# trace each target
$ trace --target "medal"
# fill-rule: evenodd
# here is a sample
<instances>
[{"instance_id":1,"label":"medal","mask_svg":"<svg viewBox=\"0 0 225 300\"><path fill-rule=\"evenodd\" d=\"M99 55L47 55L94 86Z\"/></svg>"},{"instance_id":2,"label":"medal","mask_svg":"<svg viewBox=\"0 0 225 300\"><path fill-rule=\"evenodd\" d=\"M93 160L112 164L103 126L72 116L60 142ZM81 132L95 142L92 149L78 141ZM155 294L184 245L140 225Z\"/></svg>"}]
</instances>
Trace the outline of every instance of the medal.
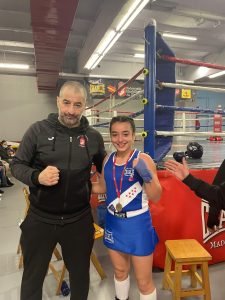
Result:
<instances>
[{"instance_id":1,"label":"medal","mask_svg":"<svg viewBox=\"0 0 225 300\"><path fill-rule=\"evenodd\" d=\"M123 208L121 203L117 203L116 205L116 209L118 212L122 211L122 207Z\"/></svg>"}]
</instances>

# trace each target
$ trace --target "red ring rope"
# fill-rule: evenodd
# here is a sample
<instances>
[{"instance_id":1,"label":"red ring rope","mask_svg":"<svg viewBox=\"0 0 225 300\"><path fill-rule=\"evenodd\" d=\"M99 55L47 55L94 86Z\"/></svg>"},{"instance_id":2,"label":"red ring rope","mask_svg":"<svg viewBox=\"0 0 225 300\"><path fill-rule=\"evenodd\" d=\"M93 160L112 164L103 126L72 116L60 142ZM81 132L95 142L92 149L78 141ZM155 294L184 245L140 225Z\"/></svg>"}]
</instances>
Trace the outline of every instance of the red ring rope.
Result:
<instances>
[{"instance_id":1,"label":"red ring rope","mask_svg":"<svg viewBox=\"0 0 225 300\"><path fill-rule=\"evenodd\" d=\"M200 61L196 61L188 59L184 59L171 56L165 55L160 55L159 57L164 60L172 62L175 62L183 64L193 65L197 66L201 66L209 68L221 70L225 70L225 66L216 64L208 63Z\"/></svg>"}]
</instances>

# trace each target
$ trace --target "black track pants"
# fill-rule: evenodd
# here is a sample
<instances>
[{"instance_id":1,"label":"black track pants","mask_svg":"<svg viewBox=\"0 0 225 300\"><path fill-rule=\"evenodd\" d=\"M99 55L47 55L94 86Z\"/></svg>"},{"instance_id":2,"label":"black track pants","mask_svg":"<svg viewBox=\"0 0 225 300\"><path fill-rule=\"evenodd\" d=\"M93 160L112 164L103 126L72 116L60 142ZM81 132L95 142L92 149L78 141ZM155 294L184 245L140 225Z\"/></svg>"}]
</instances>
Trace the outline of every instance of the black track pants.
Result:
<instances>
[{"instance_id":1,"label":"black track pants","mask_svg":"<svg viewBox=\"0 0 225 300\"><path fill-rule=\"evenodd\" d=\"M90 255L92 250L94 239L94 232L93 219L91 213L86 215L81 219L73 223L61 225L56 225L48 224L33 218L33 216L28 213L27 217L21 225L22 234L21 235L21 245L24 262L24 269L21 287L21 300L42 300L42 288L45 276L47 272L49 263L51 259L53 251L57 243L61 245L63 257L66 267L69 272L71 295L71 300L87 300L88 295L90 278L89 274L90 260Z\"/></svg>"}]
</instances>

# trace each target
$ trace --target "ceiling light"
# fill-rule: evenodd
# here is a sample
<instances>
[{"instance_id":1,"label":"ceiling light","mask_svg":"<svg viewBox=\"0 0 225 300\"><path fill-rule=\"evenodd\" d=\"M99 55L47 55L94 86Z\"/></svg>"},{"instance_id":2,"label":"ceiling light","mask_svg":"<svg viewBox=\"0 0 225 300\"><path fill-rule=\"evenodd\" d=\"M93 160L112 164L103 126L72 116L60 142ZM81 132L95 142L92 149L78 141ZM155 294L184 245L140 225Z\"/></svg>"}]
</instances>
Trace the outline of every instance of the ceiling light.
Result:
<instances>
[{"instance_id":1,"label":"ceiling light","mask_svg":"<svg viewBox=\"0 0 225 300\"><path fill-rule=\"evenodd\" d=\"M15 41L1 40L0 41L0 46L4 46L7 47L5 46L14 47L30 48L34 49L32 48L34 48L34 44L32 43L19 42Z\"/></svg>"},{"instance_id":2,"label":"ceiling light","mask_svg":"<svg viewBox=\"0 0 225 300\"><path fill-rule=\"evenodd\" d=\"M197 68L196 71L196 76L199 77L203 77L208 76L208 73L209 69L207 67L201 66Z\"/></svg>"},{"instance_id":3,"label":"ceiling light","mask_svg":"<svg viewBox=\"0 0 225 300\"><path fill-rule=\"evenodd\" d=\"M97 49L98 53L93 53L93 54L90 58L85 66L85 68L90 69L94 69L99 63L108 51L112 46L119 38L121 36L122 32L119 32L121 33L115 35L113 39L112 39L104 50L104 51L100 53L99 49L98 51Z\"/></svg>"},{"instance_id":4,"label":"ceiling light","mask_svg":"<svg viewBox=\"0 0 225 300\"><path fill-rule=\"evenodd\" d=\"M135 52L134 57L139 58L144 58L145 56L145 54L143 53L136 53Z\"/></svg>"},{"instance_id":5,"label":"ceiling light","mask_svg":"<svg viewBox=\"0 0 225 300\"><path fill-rule=\"evenodd\" d=\"M29 69L29 65L24 64L20 64L6 63L0 63L0 68L15 69Z\"/></svg>"},{"instance_id":6,"label":"ceiling light","mask_svg":"<svg viewBox=\"0 0 225 300\"><path fill-rule=\"evenodd\" d=\"M208 77L211 79L222 76L223 75L225 75L225 70L209 75Z\"/></svg>"},{"instance_id":7,"label":"ceiling light","mask_svg":"<svg viewBox=\"0 0 225 300\"><path fill-rule=\"evenodd\" d=\"M95 53L93 53L86 64L84 68L88 69L92 69L91 68L98 58L99 56L99 54Z\"/></svg>"},{"instance_id":8,"label":"ceiling light","mask_svg":"<svg viewBox=\"0 0 225 300\"><path fill-rule=\"evenodd\" d=\"M124 31L150 0L133 0L131 4L126 12L122 12L122 17L114 28L116 28L115 30L111 28L105 35L91 56L84 67L84 68L89 69L94 69L106 54L109 50L115 43L117 41Z\"/></svg>"},{"instance_id":9,"label":"ceiling light","mask_svg":"<svg viewBox=\"0 0 225 300\"><path fill-rule=\"evenodd\" d=\"M120 21L116 28L116 31L124 31L130 24L140 12L145 6L149 1L150 0L135 0L133 4L132 4L127 12L124 16Z\"/></svg>"},{"instance_id":10,"label":"ceiling light","mask_svg":"<svg viewBox=\"0 0 225 300\"><path fill-rule=\"evenodd\" d=\"M92 69L93 69L97 66L104 56L102 55L100 55L96 61L94 63L91 68Z\"/></svg>"},{"instance_id":11,"label":"ceiling light","mask_svg":"<svg viewBox=\"0 0 225 300\"><path fill-rule=\"evenodd\" d=\"M120 33L117 33L113 39L113 40L110 41L110 42L102 54L103 54L103 56L106 54L113 45L119 38L122 34L122 32L118 32Z\"/></svg>"},{"instance_id":12,"label":"ceiling light","mask_svg":"<svg viewBox=\"0 0 225 300\"><path fill-rule=\"evenodd\" d=\"M97 48L96 52L100 54L103 53L103 52L110 43L115 36L117 34L115 30L113 30L109 31L109 32L105 38L106 39L103 39Z\"/></svg>"},{"instance_id":13,"label":"ceiling light","mask_svg":"<svg viewBox=\"0 0 225 300\"><path fill-rule=\"evenodd\" d=\"M185 35L176 34L168 33L163 33L162 36L165 37L177 39L181 39L185 40L196 41L197 39L197 37Z\"/></svg>"}]
</instances>

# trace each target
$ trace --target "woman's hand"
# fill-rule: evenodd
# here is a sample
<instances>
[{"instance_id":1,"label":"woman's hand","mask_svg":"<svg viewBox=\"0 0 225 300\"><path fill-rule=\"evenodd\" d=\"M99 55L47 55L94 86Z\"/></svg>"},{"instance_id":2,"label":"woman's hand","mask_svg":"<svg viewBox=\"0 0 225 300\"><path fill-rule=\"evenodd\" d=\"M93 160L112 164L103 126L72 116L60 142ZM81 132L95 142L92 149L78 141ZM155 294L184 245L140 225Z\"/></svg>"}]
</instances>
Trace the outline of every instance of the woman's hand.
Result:
<instances>
[{"instance_id":1,"label":"woman's hand","mask_svg":"<svg viewBox=\"0 0 225 300\"><path fill-rule=\"evenodd\" d=\"M177 162L174 160L169 160L164 163L165 168L179 179L182 180L188 176L189 175L189 171L187 163L185 158L183 156L182 163Z\"/></svg>"}]
</instances>

